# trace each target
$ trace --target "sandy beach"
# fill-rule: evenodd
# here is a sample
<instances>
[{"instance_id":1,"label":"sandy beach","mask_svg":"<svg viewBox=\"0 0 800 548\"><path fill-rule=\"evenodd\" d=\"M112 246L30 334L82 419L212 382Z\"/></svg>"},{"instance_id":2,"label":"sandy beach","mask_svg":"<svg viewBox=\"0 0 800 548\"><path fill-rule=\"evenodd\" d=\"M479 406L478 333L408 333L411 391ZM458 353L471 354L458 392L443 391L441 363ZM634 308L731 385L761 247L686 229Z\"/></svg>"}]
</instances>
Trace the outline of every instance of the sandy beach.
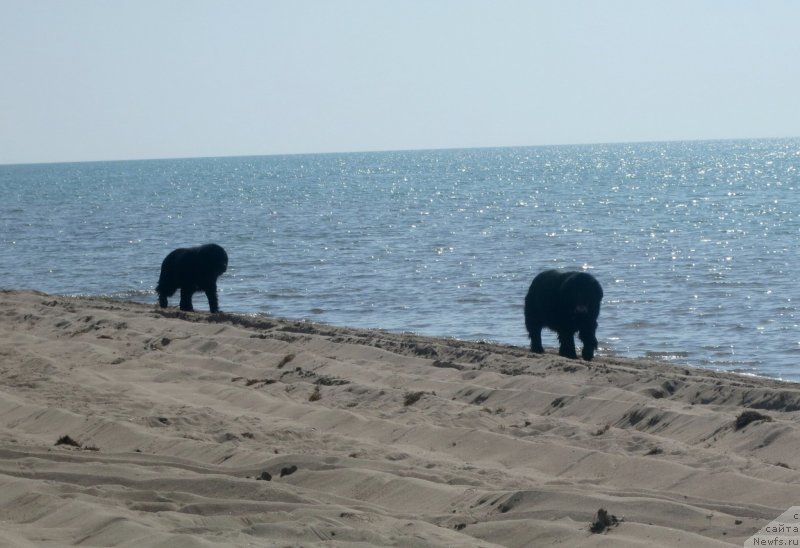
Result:
<instances>
[{"instance_id":1,"label":"sandy beach","mask_svg":"<svg viewBox=\"0 0 800 548\"><path fill-rule=\"evenodd\" d=\"M800 501L800 386L646 360L598 357L590 363L559 358L550 347L546 355L534 355L524 348L233 314L183 313L175 309L95 298L73 298L26 291L1 291L0 296L0 546L400 546L720 546L736 546ZM598 510L608 512L603 524L597 521Z\"/></svg>"}]
</instances>

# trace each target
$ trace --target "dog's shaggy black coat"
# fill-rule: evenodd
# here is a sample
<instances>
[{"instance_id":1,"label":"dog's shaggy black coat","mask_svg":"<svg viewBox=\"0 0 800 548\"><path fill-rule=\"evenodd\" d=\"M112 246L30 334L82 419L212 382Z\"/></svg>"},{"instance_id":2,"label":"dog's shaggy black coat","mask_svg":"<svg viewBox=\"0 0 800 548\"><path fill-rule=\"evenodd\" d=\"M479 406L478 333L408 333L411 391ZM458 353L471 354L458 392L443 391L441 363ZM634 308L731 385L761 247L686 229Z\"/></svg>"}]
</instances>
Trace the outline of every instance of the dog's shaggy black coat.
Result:
<instances>
[{"instance_id":1,"label":"dog's shaggy black coat","mask_svg":"<svg viewBox=\"0 0 800 548\"><path fill-rule=\"evenodd\" d=\"M559 355L569 358L577 359L573 334L577 332L583 344L582 357L589 362L598 346L596 335L597 323L603 292L601 285L592 275L584 272L562 272L555 270L548 270L536 275L526 296L524 309L526 326L531 342L531 351L538 353L544 352L541 340L541 330L545 327L557 332L560 344Z\"/></svg>"},{"instance_id":2,"label":"dog's shaggy black coat","mask_svg":"<svg viewBox=\"0 0 800 548\"><path fill-rule=\"evenodd\" d=\"M180 248L170 252L162 262L160 276L156 290L159 296L159 303L161 307L167 307L169 298L180 288L180 309L186 311L193 311L192 296L197 291L205 292L209 304L210 312L215 313L219 311L217 292L217 278L226 271L228 264L228 257L226 251L220 246L213 243L190 248Z\"/></svg>"}]
</instances>

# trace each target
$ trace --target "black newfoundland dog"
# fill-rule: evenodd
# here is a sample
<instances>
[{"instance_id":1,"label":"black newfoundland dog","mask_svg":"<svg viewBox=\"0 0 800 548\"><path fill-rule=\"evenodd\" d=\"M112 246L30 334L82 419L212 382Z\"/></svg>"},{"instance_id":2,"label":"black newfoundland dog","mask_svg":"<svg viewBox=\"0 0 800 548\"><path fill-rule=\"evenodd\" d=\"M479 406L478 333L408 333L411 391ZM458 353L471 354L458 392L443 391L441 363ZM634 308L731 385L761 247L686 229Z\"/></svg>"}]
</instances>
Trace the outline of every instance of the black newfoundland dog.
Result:
<instances>
[{"instance_id":1,"label":"black newfoundland dog","mask_svg":"<svg viewBox=\"0 0 800 548\"><path fill-rule=\"evenodd\" d=\"M555 270L547 270L537 275L532 282L526 297L524 310L526 327L531 341L531 351L538 353L544 352L541 340L541 331L544 326L557 332L560 344L559 355L569 358L577 359L574 336L576 332L583 343L582 356L586 361L591 361L598 346L596 336L597 320L603 295L602 287L592 275L584 272L562 272Z\"/></svg>"},{"instance_id":2,"label":"black newfoundland dog","mask_svg":"<svg viewBox=\"0 0 800 548\"><path fill-rule=\"evenodd\" d=\"M228 255L221 246L213 243L191 248L180 248L170 252L162 262L160 276L156 290L159 296L159 303L161 307L167 307L169 298L180 288L180 309L186 311L193 311L192 296L196 291L204 291L208 299L210 312L214 313L219 312L216 281L218 277L226 271L228 264Z\"/></svg>"}]
</instances>

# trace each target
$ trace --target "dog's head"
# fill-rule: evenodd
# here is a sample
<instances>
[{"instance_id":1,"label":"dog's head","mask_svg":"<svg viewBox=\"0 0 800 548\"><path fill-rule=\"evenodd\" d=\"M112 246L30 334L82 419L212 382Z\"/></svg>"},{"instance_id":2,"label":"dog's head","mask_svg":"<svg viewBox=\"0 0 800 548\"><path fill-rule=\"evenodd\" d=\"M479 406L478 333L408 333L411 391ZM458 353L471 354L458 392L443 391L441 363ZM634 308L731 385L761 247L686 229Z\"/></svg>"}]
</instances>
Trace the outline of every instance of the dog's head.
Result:
<instances>
[{"instance_id":1,"label":"dog's head","mask_svg":"<svg viewBox=\"0 0 800 548\"><path fill-rule=\"evenodd\" d=\"M228 265L228 256L224 248L216 244L207 244L199 248L203 258L203 261L212 269L216 276L218 276L226 272Z\"/></svg>"},{"instance_id":2,"label":"dog's head","mask_svg":"<svg viewBox=\"0 0 800 548\"><path fill-rule=\"evenodd\" d=\"M223 255L219 258L218 275L221 275L226 272L228 265L228 259L227 254L226 254L223 249Z\"/></svg>"},{"instance_id":3,"label":"dog's head","mask_svg":"<svg viewBox=\"0 0 800 548\"><path fill-rule=\"evenodd\" d=\"M568 308L571 312L574 319L579 322L587 322L596 320L599 314L600 307L600 303L603 297L603 290L599 283L592 275L582 272L578 272L571 275L567 278L561 288L562 297L567 304Z\"/></svg>"}]
</instances>

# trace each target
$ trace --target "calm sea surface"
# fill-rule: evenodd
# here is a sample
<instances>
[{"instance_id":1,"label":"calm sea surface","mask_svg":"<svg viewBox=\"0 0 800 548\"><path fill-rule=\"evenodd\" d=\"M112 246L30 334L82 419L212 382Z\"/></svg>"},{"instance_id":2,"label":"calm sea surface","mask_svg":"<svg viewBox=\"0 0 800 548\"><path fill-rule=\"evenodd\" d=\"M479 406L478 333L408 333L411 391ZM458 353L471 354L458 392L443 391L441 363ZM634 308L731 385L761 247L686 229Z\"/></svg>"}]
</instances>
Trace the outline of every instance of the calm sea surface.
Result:
<instances>
[{"instance_id":1,"label":"calm sea surface","mask_svg":"<svg viewBox=\"0 0 800 548\"><path fill-rule=\"evenodd\" d=\"M261 313L346 325L527 345L522 302L533 275L545 268L585 269L595 275L606 289L598 333L600 355L649 356L718 369L800 380L800 258L800 139L485 149L0 166L0 287L36 289L60 294L105 295L152 303L161 260L172 248L216 241L229 251L230 268L220 281L220 307L228 312ZM208 310L203 294L195 295L196 308ZM556 347L556 336L548 332L544 346Z\"/></svg>"}]
</instances>

